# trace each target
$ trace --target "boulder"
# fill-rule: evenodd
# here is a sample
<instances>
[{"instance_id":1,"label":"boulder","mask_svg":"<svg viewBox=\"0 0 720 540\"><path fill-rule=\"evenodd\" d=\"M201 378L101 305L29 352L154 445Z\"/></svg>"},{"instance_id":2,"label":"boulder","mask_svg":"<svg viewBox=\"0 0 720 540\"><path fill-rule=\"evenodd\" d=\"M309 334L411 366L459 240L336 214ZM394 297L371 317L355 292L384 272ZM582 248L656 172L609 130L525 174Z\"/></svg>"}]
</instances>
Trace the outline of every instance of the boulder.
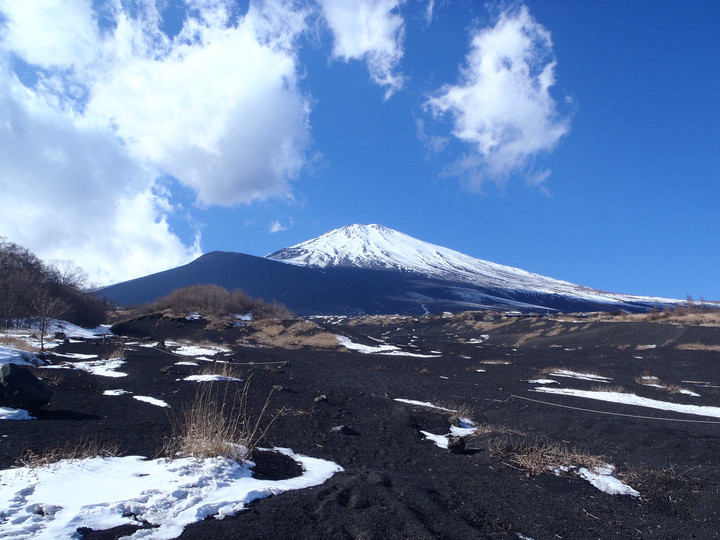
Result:
<instances>
[{"instance_id":1,"label":"boulder","mask_svg":"<svg viewBox=\"0 0 720 540\"><path fill-rule=\"evenodd\" d=\"M47 404L52 396L52 391L26 368L13 364L5 364L0 369L0 406L29 410L34 410Z\"/></svg>"}]
</instances>

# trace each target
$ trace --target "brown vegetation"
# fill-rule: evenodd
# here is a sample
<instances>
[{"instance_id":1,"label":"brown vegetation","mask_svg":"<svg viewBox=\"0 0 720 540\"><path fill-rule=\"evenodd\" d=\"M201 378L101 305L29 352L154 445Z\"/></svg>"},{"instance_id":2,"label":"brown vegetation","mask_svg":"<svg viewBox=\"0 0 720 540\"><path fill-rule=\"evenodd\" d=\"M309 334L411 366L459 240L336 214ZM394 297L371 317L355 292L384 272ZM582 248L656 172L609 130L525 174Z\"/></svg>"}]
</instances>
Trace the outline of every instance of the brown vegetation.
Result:
<instances>
[{"instance_id":1,"label":"brown vegetation","mask_svg":"<svg viewBox=\"0 0 720 540\"><path fill-rule=\"evenodd\" d=\"M292 316L291 312L283 305L276 303L270 303L260 299L252 298L241 290L230 291L218 285L206 284L199 284L178 289L163 297L152 302L132 307L127 315L134 317L147 314L166 311L175 316L185 316L191 313L195 313L212 318L221 318L236 315L252 314L254 319L279 318L287 318Z\"/></svg>"},{"instance_id":2,"label":"brown vegetation","mask_svg":"<svg viewBox=\"0 0 720 540\"><path fill-rule=\"evenodd\" d=\"M241 461L247 459L259 443L276 418L283 413L282 409L273 415L265 427L261 429L261 422L270 402L273 390L270 391L262 409L253 421L247 405L249 378L239 390L234 383L219 384L211 383L203 383L199 388L193 403L184 408L180 416L173 419L173 435L166 443L165 452L168 458L191 456L199 458L224 457Z\"/></svg>"}]
</instances>

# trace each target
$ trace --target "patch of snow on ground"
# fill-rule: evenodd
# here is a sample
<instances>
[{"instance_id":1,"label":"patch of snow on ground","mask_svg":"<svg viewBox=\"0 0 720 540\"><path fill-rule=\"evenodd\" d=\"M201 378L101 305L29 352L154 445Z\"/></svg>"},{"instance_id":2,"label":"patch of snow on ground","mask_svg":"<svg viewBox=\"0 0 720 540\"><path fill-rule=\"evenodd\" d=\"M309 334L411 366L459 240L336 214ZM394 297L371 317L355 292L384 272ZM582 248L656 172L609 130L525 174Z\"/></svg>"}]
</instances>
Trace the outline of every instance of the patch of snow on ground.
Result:
<instances>
[{"instance_id":1,"label":"patch of snow on ground","mask_svg":"<svg viewBox=\"0 0 720 540\"><path fill-rule=\"evenodd\" d=\"M336 336L339 344L347 349L362 353L363 354L376 354L391 355L406 356L424 358L434 358L440 353L427 355L402 351L396 346L382 343L376 346L371 346L354 343L348 338L344 336Z\"/></svg>"},{"instance_id":2,"label":"patch of snow on ground","mask_svg":"<svg viewBox=\"0 0 720 540\"><path fill-rule=\"evenodd\" d=\"M173 365L197 366L199 366L199 364L195 362L189 361L179 361L181 362L177 362Z\"/></svg>"},{"instance_id":3,"label":"patch of snow on ground","mask_svg":"<svg viewBox=\"0 0 720 540\"><path fill-rule=\"evenodd\" d=\"M93 358L98 358L98 355L91 354L73 353L53 353L53 355L58 357L74 359L85 360Z\"/></svg>"},{"instance_id":4,"label":"patch of snow on ground","mask_svg":"<svg viewBox=\"0 0 720 540\"><path fill-rule=\"evenodd\" d=\"M578 469L577 474L581 477L589 482L599 490L611 495L627 495L635 497L640 497L640 493L634 489L613 476L614 466L610 465L603 467L594 467L592 470L582 467Z\"/></svg>"},{"instance_id":5,"label":"patch of snow on ground","mask_svg":"<svg viewBox=\"0 0 720 540\"><path fill-rule=\"evenodd\" d=\"M182 380L189 381L201 382L224 381L233 381L242 382L242 379L234 377L227 377L216 374L203 374L199 375L190 375Z\"/></svg>"},{"instance_id":6,"label":"patch of snow on ground","mask_svg":"<svg viewBox=\"0 0 720 540\"><path fill-rule=\"evenodd\" d=\"M449 434L443 435L438 435L425 431L421 431L425 438L431 441L439 447L445 449L447 449L449 445L449 438L453 436L458 436L462 437L471 435L476 432L477 428L476 424L471 419L464 418L460 420L460 426L451 425Z\"/></svg>"},{"instance_id":7,"label":"patch of snow on ground","mask_svg":"<svg viewBox=\"0 0 720 540\"><path fill-rule=\"evenodd\" d=\"M533 390L539 392L573 396L623 404L663 410L687 414L720 418L720 407L691 405L680 404L641 397L633 394L614 392L590 391L561 388L538 387Z\"/></svg>"},{"instance_id":8,"label":"patch of snow on ground","mask_svg":"<svg viewBox=\"0 0 720 540\"><path fill-rule=\"evenodd\" d=\"M21 409L17 409L6 407L0 407L0 420L34 420L35 418L30 415L28 411ZM1 482L0 486L2 486Z\"/></svg>"},{"instance_id":9,"label":"patch of snow on ground","mask_svg":"<svg viewBox=\"0 0 720 540\"><path fill-rule=\"evenodd\" d=\"M252 477L251 464L218 457L204 460L186 458L169 461L164 459L147 460L138 456L61 461L45 467L9 469L0 472L0 513L3 517L3 536L42 539L73 538L79 526L102 530L124 525L140 525L141 519L157 527L137 531L128 538L171 539L181 535L186 525L211 517L219 519L236 514L252 501L272 495L322 484L343 468L334 463L293 453L290 449L275 449L302 465L303 475L286 480L258 480Z\"/></svg>"},{"instance_id":10,"label":"patch of snow on ground","mask_svg":"<svg viewBox=\"0 0 720 540\"><path fill-rule=\"evenodd\" d=\"M111 396L117 396L132 393L132 392L120 389L114 389L110 390L105 390L102 395Z\"/></svg>"},{"instance_id":11,"label":"patch of snow on ground","mask_svg":"<svg viewBox=\"0 0 720 540\"><path fill-rule=\"evenodd\" d=\"M583 380L606 383L612 381L612 378L593 374L581 373L563 369L557 370L549 374L549 375L569 378L573 378Z\"/></svg>"},{"instance_id":12,"label":"patch of snow on ground","mask_svg":"<svg viewBox=\"0 0 720 540\"><path fill-rule=\"evenodd\" d=\"M137 396L133 396L134 399L154 405L162 407L166 407L169 408L169 405L165 401L148 396L135 395Z\"/></svg>"},{"instance_id":13,"label":"patch of snow on ground","mask_svg":"<svg viewBox=\"0 0 720 540\"><path fill-rule=\"evenodd\" d=\"M100 337L113 335L109 325L102 325L92 329L84 328L65 321L52 319L49 322L46 332L47 335L52 335L57 332L63 332L68 338L85 339L95 339Z\"/></svg>"},{"instance_id":14,"label":"patch of snow on ground","mask_svg":"<svg viewBox=\"0 0 720 540\"><path fill-rule=\"evenodd\" d=\"M533 384L539 384L543 385L552 384L559 384L559 382L552 379L536 379L532 380L528 380L527 382Z\"/></svg>"},{"instance_id":15,"label":"patch of snow on ground","mask_svg":"<svg viewBox=\"0 0 720 540\"><path fill-rule=\"evenodd\" d=\"M457 412L456 410L442 407L433 404L429 402L424 402L413 400L401 398L394 398L394 401L430 408L450 412Z\"/></svg>"},{"instance_id":16,"label":"patch of snow on ground","mask_svg":"<svg viewBox=\"0 0 720 540\"><path fill-rule=\"evenodd\" d=\"M44 368L61 369L78 369L98 376L118 378L127 376L127 373L114 371L126 362L121 358L114 358L112 359L91 361L68 363L57 365L40 366Z\"/></svg>"},{"instance_id":17,"label":"patch of snow on ground","mask_svg":"<svg viewBox=\"0 0 720 540\"><path fill-rule=\"evenodd\" d=\"M29 365L35 365L37 361L32 353L12 348L0 346L0 365L6 364Z\"/></svg>"},{"instance_id":18,"label":"patch of snow on ground","mask_svg":"<svg viewBox=\"0 0 720 540\"><path fill-rule=\"evenodd\" d=\"M230 352L229 350L221 347L215 347L211 348L192 345L184 345L179 347L173 351L176 354L184 356L198 356L207 355L212 356L217 354L220 352Z\"/></svg>"}]
</instances>

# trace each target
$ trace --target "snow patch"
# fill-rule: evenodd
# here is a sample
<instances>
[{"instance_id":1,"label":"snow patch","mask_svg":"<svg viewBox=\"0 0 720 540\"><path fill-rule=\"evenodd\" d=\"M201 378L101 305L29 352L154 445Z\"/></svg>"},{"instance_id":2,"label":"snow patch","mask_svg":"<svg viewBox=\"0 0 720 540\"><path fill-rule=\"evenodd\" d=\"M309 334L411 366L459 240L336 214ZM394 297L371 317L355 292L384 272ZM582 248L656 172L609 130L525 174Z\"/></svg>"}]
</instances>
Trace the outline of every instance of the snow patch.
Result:
<instances>
[{"instance_id":1,"label":"snow patch","mask_svg":"<svg viewBox=\"0 0 720 540\"><path fill-rule=\"evenodd\" d=\"M362 353L363 354L378 354L396 356L406 356L422 358L436 358L439 354L432 354L428 355L403 351L396 346L383 343L373 346L365 345L352 342L350 339L344 336L336 336L339 344L347 349Z\"/></svg>"},{"instance_id":2,"label":"snow patch","mask_svg":"<svg viewBox=\"0 0 720 540\"><path fill-rule=\"evenodd\" d=\"M401 398L394 398L394 401L400 402L408 404L420 406L448 412L458 412L454 409L451 409L438 406L431 403Z\"/></svg>"},{"instance_id":3,"label":"snow patch","mask_svg":"<svg viewBox=\"0 0 720 540\"><path fill-rule=\"evenodd\" d=\"M132 393L132 392L121 389L114 389L110 390L105 390L102 395L111 396L118 396Z\"/></svg>"},{"instance_id":4,"label":"snow patch","mask_svg":"<svg viewBox=\"0 0 720 540\"><path fill-rule=\"evenodd\" d=\"M223 376L216 374L203 374L199 375L191 375L182 379L188 381L203 382L224 381L233 381L242 382L242 379L234 377L229 377Z\"/></svg>"},{"instance_id":5,"label":"snow patch","mask_svg":"<svg viewBox=\"0 0 720 540\"><path fill-rule=\"evenodd\" d=\"M0 471L0 514L3 518L3 536L40 539L74 538L79 527L104 530L123 525L139 526L143 520L156 527L139 530L128 538L171 539L181 535L186 525L211 517L219 519L236 514L252 501L287 491L305 488L321 484L343 469L335 463L294 453L289 449L278 448L273 450L284 454L302 465L303 475L286 480L259 480L252 477L251 462L241 463L221 457L199 460L195 458L147 460L138 456L60 461L52 465L30 469L25 467Z\"/></svg>"},{"instance_id":6,"label":"snow patch","mask_svg":"<svg viewBox=\"0 0 720 540\"><path fill-rule=\"evenodd\" d=\"M599 382L607 383L613 380L612 378L594 374L583 373L562 369L551 372L549 375L554 376L578 379Z\"/></svg>"},{"instance_id":7,"label":"snow patch","mask_svg":"<svg viewBox=\"0 0 720 540\"><path fill-rule=\"evenodd\" d=\"M169 408L169 405L165 401L155 398L148 396L137 395L133 397L134 399L151 404L157 406Z\"/></svg>"},{"instance_id":8,"label":"snow patch","mask_svg":"<svg viewBox=\"0 0 720 540\"><path fill-rule=\"evenodd\" d=\"M641 397L634 394L614 392L591 391L561 388L538 387L533 390L536 392L540 392L579 397L623 404L663 410L685 414L720 418L720 407L692 405L687 405L657 400Z\"/></svg>"},{"instance_id":9,"label":"snow patch","mask_svg":"<svg viewBox=\"0 0 720 540\"><path fill-rule=\"evenodd\" d=\"M35 418L30 415L28 411L21 409L17 409L6 407L0 407L0 420L34 420Z\"/></svg>"}]
</instances>

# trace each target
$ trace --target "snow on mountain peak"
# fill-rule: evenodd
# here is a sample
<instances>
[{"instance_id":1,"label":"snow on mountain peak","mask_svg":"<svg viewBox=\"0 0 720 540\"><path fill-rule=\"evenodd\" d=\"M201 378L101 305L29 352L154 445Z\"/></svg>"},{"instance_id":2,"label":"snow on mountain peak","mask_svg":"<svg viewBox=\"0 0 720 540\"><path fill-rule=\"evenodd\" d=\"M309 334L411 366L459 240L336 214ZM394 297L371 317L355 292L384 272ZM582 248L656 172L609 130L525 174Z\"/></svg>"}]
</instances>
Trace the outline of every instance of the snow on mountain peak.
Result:
<instances>
[{"instance_id":1,"label":"snow on mountain peak","mask_svg":"<svg viewBox=\"0 0 720 540\"><path fill-rule=\"evenodd\" d=\"M292 264L319 267L346 266L374 269L387 269L414 272L435 278L476 283L481 281L484 285L505 288L526 288L535 277L544 282L548 280L564 283L518 269L477 259L453 250L425 242L378 224L365 225L355 224L330 231L316 238L270 254L268 258Z\"/></svg>"},{"instance_id":2,"label":"snow on mountain peak","mask_svg":"<svg viewBox=\"0 0 720 540\"><path fill-rule=\"evenodd\" d=\"M478 259L450 249L425 242L378 224L353 224L330 231L314 239L268 254L267 258L295 265L317 267L346 267L413 272L432 278L455 282L462 282L490 288L569 296L608 303L651 300L664 301L668 299L655 299L603 292L519 269Z\"/></svg>"}]
</instances>

